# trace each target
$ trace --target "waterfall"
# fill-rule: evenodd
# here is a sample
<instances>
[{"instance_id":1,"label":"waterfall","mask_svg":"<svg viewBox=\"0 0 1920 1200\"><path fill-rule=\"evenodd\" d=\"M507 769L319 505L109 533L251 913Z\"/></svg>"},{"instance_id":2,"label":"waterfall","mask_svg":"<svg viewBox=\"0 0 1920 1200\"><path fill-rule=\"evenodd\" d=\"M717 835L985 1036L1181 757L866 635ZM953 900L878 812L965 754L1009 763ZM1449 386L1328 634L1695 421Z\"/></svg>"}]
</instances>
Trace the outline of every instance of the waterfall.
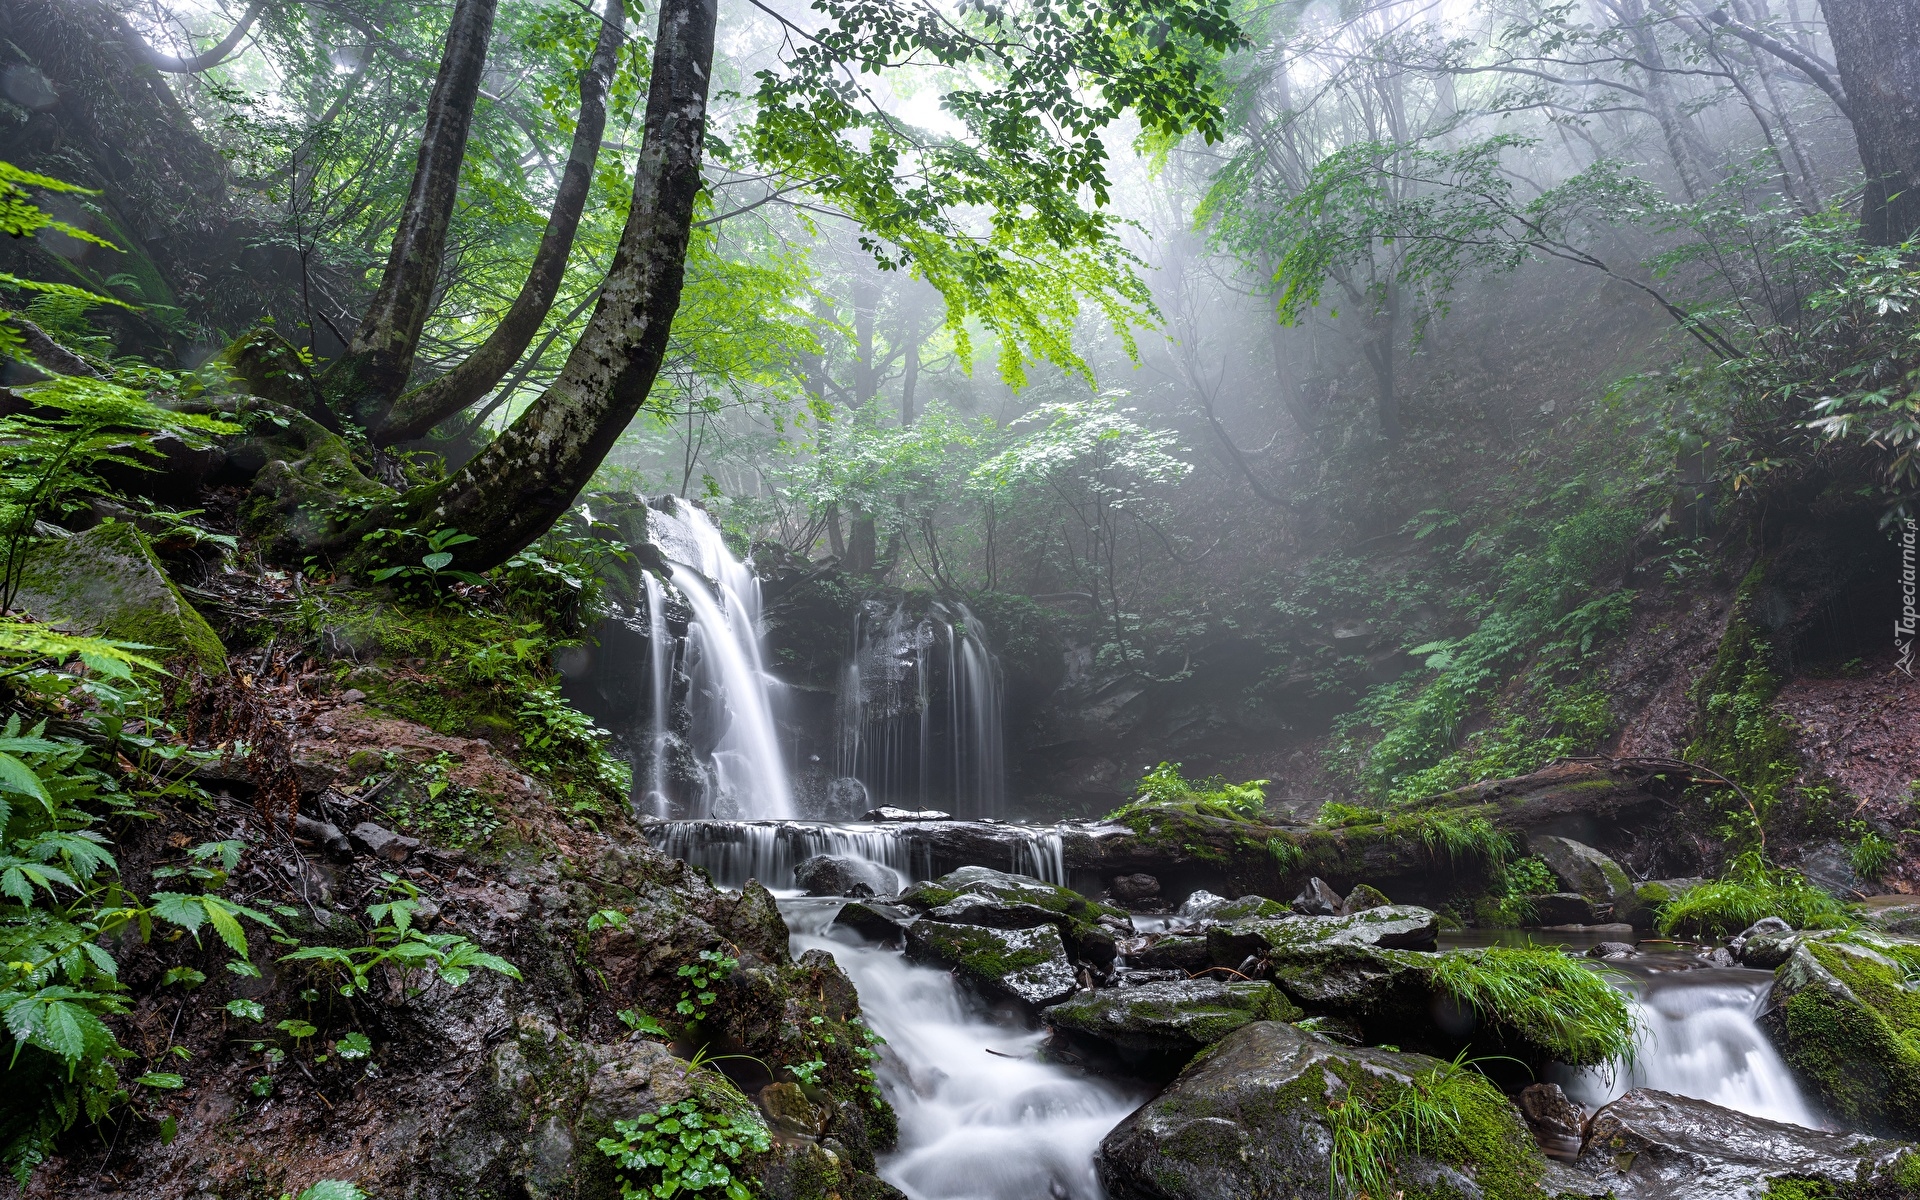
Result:
<instances>
[{"instance_id":1,"label":"waterfall","mask_svg":"<svg viewBox=\"0 0 1920 1200\"><path fill-rule=\"evenodd\" d=\"M966 1002L951 972L907 962L899 952L854 944L829 935L828 926L841 905L837 901L781 901L795 957L811 949L825 949L855 983L866 1019L887 1042L878 1077L899 1119L899 1147L879 1162L879 1175L917 1200L1104 1200L1092 1160L1102 1138L1146 1097L1117 1083L1069 1071L1041 1060L1042 1032L983 1017Z\"/></svg>"},{"instance_id":2,"label":"waterfall","mask_svg":"<svg viewBox=\"0 0 1920 1200\"><path fill-rule=\"evenodd\" d=\"M900 876L902 884L936 878L935 847L924 827L828 822L691 820L653 822L646 827L650 840L662 853L706 870L717 886L738 888L751 878L778 892L795 888L794 869L802 860L820 854L852 857L885 866ZM1065 886L1067 882L1062 835L1055 827L995 826L995 840L1006 855L998 861L981 861L997 854L970 854L971 861Z\"/></svg>"},{"instance_id":3,"label":"waterfall","mask_svg":"<svg viewBox=\"0 0 1920 1200\"><path fill-rule=\"evenodd\" d=\"M652 572L643 572L649 636L648 675L649 718L645 770L645 791L639 799L638 810L662 819L670 815L670 803L666 779L667 761L670 739L668 718L671 701L670 675L676 646L668 633L665 616L666 595L664 586Z\"/></svg>"},{"instance_id":4,"label":"waterfall","mask_svg":"<svg viewBox=\"0 0 1920 1200\"><path fill-rule=\"evenodd\" d=\"M870 600L855 613L852 653L840 687L836 765L840 778L857 780L874 801L918 809L940 807L965 817L998 816L1005 805L1005 765L1001 671L986 643L984 624L963 603L934 600L924 615L911 614L904 600L889 607Z\"/></svg>"},{"instance_id":5,"label":"waterfall","mask_svg":"<svg viewBox=\"0 0 1920 1200\"><path fill-rule=\"evenodd\" d=\"M1615 982L1630 994L1642 1032L1632 1064L1579 1071L1556 1067L1554 1080L1591 1111L1634 1088L1651 1088L1707 1101L1754 1116L1820 1129L1824 1125L1802 1094L1782 1059L1755 1022L1772 983L1772 973L1746 969L1635 970L1639 963L1609 964L1624 969Z\"/></svg>"},{"instance_id":6,"label":"waterfall","mask_svg":"<svg viewBox=\"0 0 1920 1200\"><path fill-rule=\"evenodd\" d=\"M680 663L689 678L693 744L707 753L709 782L695 807L701 815L784 819L794 815L791 787L777 738L773 713L778 682L765 671L761 647L761 592L750 566L731 555L717 526L705 512L685 502L671 500L649 511L649 533L673 567L672 582L693 613ZM664 621L653 618L655 671L666 671ZM661 736L655 747L664 752L668 705L660 704L652 721ZM664 799L664 753L656 753L649 774L658 770ZM662 674L658 699L668 690ZM649 603L658 583L650 578Z\"/></svg>"}]
</instances>

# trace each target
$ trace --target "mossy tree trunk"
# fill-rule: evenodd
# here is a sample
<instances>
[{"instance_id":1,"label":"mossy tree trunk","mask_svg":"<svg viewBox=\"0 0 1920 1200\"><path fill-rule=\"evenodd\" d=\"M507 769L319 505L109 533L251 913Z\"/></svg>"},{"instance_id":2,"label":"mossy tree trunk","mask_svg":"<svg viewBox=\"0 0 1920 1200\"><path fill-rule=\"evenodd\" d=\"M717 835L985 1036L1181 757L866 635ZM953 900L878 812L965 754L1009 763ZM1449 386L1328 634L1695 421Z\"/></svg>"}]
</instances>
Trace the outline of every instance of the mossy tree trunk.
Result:
<instances>
[{"instance_id":1,"label":"mossy tree trunk","mask_svg":"<svg viewBox=\"0 0 1920 1200\"><path fill-rule=\"evenodd\" d=\"M337 408L373 428L408 381L422 330L431 310L472 116L484 69L497 0L458 0L448 31L444 53L427 108L420 149L407 201L401 212L383 279L344 355L329 370L325 386Z\"/></svg>"},{"instance_id":2,"label":"mossy tree trunk","mask_svg":"<svg viewBox=\"0 0 1920 1200\"><path fill-rule=\"evenodd\" d=\"M402 524L425 530L455 528L477 539L457 547L457 566L472 570L490 569L541 535L567 510L646 399L665 354L671 325L680 301L695 201L701 187L700 167L717 12L715 0L665 0L660 9L644 131L629 216L595 311L555 382L512 427L445 483L416 491L374 513L347 534Z\"/></svg>"},{"instance_id":3,"label":"mossy tree trunk","mask_svg":"<svg viewBox=\"0 0 1920 1200\"><path fill-rule=\"evenodd\" d=\"M437 424L469 407L497 385L524 353L553 306L590 189L607 118L607 102L624 37L624 7L620 0L609 0L594 55L580 78L580 110L570 153L542 240L526 279L512 306L484 343L451 372L399 398L372 434L376 444L386 445L421 437Z\"/></svg>"},{"instance_id":4,"label":"mossy tree trunk","mask_svg":"<svg viewBox=\"0 0 1920 1200\"><path fill-rule=\"evenodd\" d=\"M1876 245L1898 245L1920 230L1920 5L1908 0L1822 0L1839 76L1845 92L1866 179L1862 210L1862 233Z\"/></svg>"}]
</instances>

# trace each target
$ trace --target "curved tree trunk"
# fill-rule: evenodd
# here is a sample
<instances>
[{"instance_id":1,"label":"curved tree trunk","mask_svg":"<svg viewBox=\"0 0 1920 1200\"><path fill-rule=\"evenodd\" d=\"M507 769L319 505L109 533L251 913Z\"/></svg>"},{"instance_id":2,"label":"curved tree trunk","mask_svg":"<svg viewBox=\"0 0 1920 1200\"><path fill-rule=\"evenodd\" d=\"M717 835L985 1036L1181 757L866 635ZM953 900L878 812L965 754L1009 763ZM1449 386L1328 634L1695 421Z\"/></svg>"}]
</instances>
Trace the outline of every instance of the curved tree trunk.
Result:
<instances>
[{"instance_id":1,"label":"curved tree trunk","mask_svg":"<svg viewBox=\"0 0 1920 1200\"><path fill-rule=\"evenodd\" d=\"M196 73L220 64L234 51L249 32L264 6L265 0L254 0L227 36L213 47L201 53L183 57L160 51L143 42L141 47L147 60L158 70L171 73Z\"/></svg>"},{"instance_id":2,"label":"curved tree trunk","mask_svg":"<svg viewBox=\"0 0 1920 1200\"><path fill-rule=\"evenodd\" d=\"M420 149L410 191L396 230L385 275L346 353L329 371L324 386L337 407L369 427L376 427L409 378L422 329L430 313L476 97L480 87L497 0L458 0L448 32L445 49L427 109Z\"/></svg>"},{"instance_id":3,"label":"curved tree trunk","mask_svg":"<svg viewBox=\"0 0 1920 1200\"><path fill-rule=\"evenodd\" d=\"M423 436L435 425L467 408L491 390L520 359L548 314L556 296L590 189L607 116L607 101L624 37L624 6L621 0L609 0L595 52L580 80L581 106L569 156L542 240L525 281L509 311L481 346L450 372L398 399L374 433L374 443L385 446Z\"/></svg>"},{"instance_id":4,"label":"curved tree trunk","mask_svg":"<svg viewBox=\"0 0 1920 1200\"><path fill-rule=\"evenodd\" d=\"M1847 101L1845 106L1853 124L1866 181L1862 212L1862 233L1874 245L1898 245L1920 230L1920 5L1911 0L1822 0L1838 73Z\"/></svg>"},{"instance_id":5,"label":"curved tree trunk","mask_svg":"<svg viewBox=\"0 0 1920 1200\"><path fill-rule=\"evenodd\" d=\"M446 483L401 500L419 530L455 528L478 539L456 548L458 567L482 571L502 562L545 532L569 507L646 400L665 354L670 328L680 300L695 202L701 187L700 167L716 21L716 0L662 0L642 144L638 160L632 207L596 309L555 383L517 422ZM374 513L368 522L391 525L395 513Z\"/></svg>"}]
</instances>

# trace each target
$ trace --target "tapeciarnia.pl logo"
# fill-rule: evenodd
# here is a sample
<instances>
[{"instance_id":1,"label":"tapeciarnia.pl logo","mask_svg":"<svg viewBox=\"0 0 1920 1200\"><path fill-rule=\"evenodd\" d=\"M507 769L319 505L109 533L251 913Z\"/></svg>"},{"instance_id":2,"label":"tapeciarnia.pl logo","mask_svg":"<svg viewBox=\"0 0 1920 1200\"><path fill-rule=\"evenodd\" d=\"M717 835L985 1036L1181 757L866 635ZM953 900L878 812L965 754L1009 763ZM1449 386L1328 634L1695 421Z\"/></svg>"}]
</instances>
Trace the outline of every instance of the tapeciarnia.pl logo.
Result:
<instances>
[{"instance_id":1,"label":"tapeciarnia.pl logo","mask_svg":"<svg viewBox=\"0 0 1920 1200\"><path fill-rule=\"evenodd\" d=\"M1897 668L1912 678L1914 671L1916 629L1920 624L1920 613L1917 609L1917 592L1920 586L1916 571L1916 520L1909 516L1903 522L1901 540L1901 581L1902 603L1900 614L1895 623L1896 647L1898 654Z\"/></svg>"}]
</instances>

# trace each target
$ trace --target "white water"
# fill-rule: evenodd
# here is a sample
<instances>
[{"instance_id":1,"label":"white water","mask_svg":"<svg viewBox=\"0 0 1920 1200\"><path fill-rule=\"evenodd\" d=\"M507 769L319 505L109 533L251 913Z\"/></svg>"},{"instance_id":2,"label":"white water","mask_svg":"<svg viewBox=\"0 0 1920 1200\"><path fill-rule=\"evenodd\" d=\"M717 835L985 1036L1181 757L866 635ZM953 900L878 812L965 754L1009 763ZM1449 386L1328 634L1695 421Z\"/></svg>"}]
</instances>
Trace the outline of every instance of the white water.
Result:
<instances>
[{"instance_id":1,"label":"white water","mask_svg":"<svg viewBox=\"0 0 1920 1200\"><path fill-rule=\"evenodd\" d=\"M825 854L854 857L885 866L900 876L903 884L934 878L932 847L910 826L852 823L701 820L661 822L648 827L648 838L664 853L705 869L718 886L737 888L750 878L774 890L794 888L794 867L810 856ZM1057 828L1007 825L998 829L1009 845L1005 862L980 864L1066 886L1063 839Z\"/></svg>"},{"instance_id":2,"label":"white water","mask_svg":"<svg viewBox=\"0 0 1920 1200\"><path fill-rule=\"evenodd\" d=\"M839 903L783 900L795 956L817 947L831 953L857 986L866 1018L890 1048L877 1073L900 1122L899 1149L881 1160L879 1174L914 1200L1104 1200L1092 1161L1101 1138L1147 1097L1107 1081L1078 1076L1034 1059L1044 1034L992 1023L970 1009L949 973L907 962L900 953L836 940L824 933Z\"/></svg>"},{"instance_id":3,"label":"white water","mask_svg":"<svg viewBox=\"0 0 1920 1200\"><path fill-rule=\"evenodd\" d=\"M925 616L912 616L903 603L888 609L876 602L865 603L855 614L852 654L845 665L839 699L837 767L841 778L856 780L879 802L920 809L938 805L966 817L997 817L1004 806L1005 768L1000 666L986 645L984 624L963 604L935 601Z\"/></svg>"},{"instance_id":4,"label":"white water","mask_svg":"<svg viewBox=\"0 0 1920 1200\"><path fill-rule=\"evenodd\" d=\"M1634 1088L1650 1088L1704 1100L1754 1116L1820 1129L1822 1123L1799 1090L1786 1065L1756 1023L1772 979L1770 972L1734 969L1637 971L1615 981L1633 996L1633 1008L1643 1027L1636 1059L1628 1069L1562 1070L1556 1078L1571 1097L1591 1111Z\"/></svg>"},{"instance_id":5,"label":"white water","mask_svg":"<svg viewBox=\"0 0 1920 1200\"><path fill-rule=\"evenodd\" d=\"M676 502L673 513L650 510L649 531L668 559L684 569L673 571L673 582L693 610L684 662L692 680L696 722L697 740L712 745L712 785L701 806L704 815L780 819L795 815L788 776L776 735L771 696L779 684L764 668L760 643L761 592L751 567L733 557L709 515L688 503Z\"/></svg>"},{"instance_id":6,"label":"white water","mask_svg":"<svg viewBox=\"0 0 1920 1200\"><path fill-rule=\"evenodd\" d=\"M669 676L674 645L666 627L664 586L652 572L643 572L649 631L649 744L647 754L647 785L640 807L650 815L664 818L671 813L666 784L666 769L669 740L668 721L670 702Z\"/></svg>"}]
</instances>

